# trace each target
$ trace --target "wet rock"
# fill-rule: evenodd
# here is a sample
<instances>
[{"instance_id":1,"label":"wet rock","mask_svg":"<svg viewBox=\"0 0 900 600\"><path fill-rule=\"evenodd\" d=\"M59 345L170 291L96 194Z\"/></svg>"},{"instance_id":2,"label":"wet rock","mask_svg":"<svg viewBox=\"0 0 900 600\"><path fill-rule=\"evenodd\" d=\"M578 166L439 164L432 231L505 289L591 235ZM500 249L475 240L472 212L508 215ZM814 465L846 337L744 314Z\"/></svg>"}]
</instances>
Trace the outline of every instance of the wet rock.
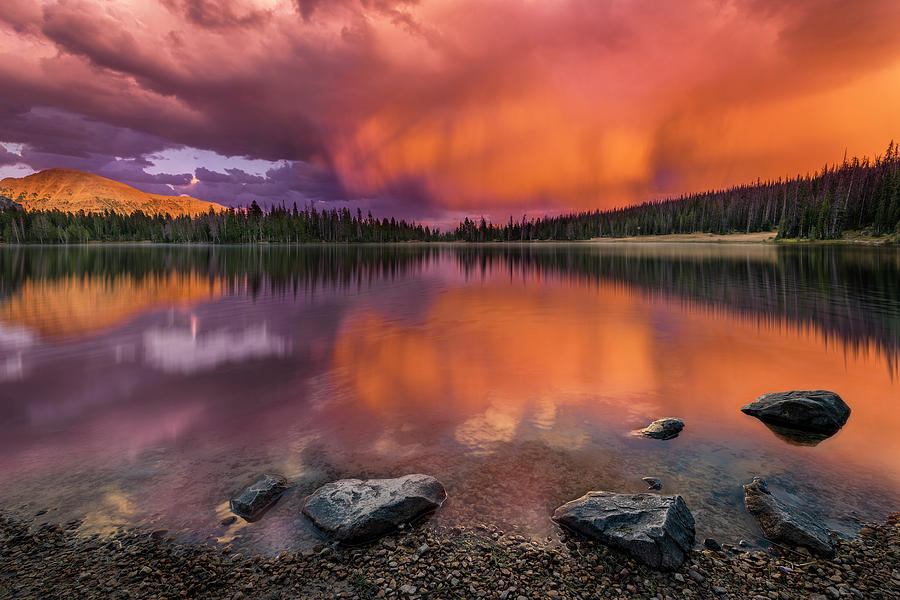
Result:
<instances>
[{"instance_id":1,"label":"wet rock","mask_svg":"<svg viewBox=\"0 0 900 600\"><path fill-rule=\"evenodd\" d=\"M794 507L789 506L772 495L763 479L756 477L751 483L744 486L745 498L745 505L758 522L766 537L771 541L785 545L802 547L819 556L832 557L834 553L832 542L826 530L812 517Z\"/></svg>"},{"instance_id":2,"label":"wet rock","mask_svg":"<svg viewBox=\"0 0 900 600\"><path fill-rule=\"evenodd\" d=\"M710 550L715 551L722 551L722 546L715 539L711 538L705 538L703 542L704 547Z\"/></svg>"},{"instance_id":3,"label":"wet rock","mask_svg":"<svg viewBox=\"0 0 900 600\"><path fill-rule=\"evenodd\" d=\"M669 417L654 421L649 425L643 429L638 432L646 437L655 439L666 440L677 437L684 427L684 422L677 418Z\"/></svg>"},{"instance_id":4,"label":"wet rock","mask_svg":"<svg viewBox=\"0 0 900 600\"><path fill-rule=\"evenodd\" d=\"M764 394L755 401L742 407L742 412L755 417L771 426L776 426L783 435L785 430L789 432L804 432L829 436L837 432L847 421L851 411L849 407L836 393L823 390L798 391Z\"/></svg>"},{"instance_id":5,"label":"wet rock","mask_svg":"<svg viewBox=\"0 0 900 600\"><path fill-rule=\"evenodd\" d=\"M225 526L229 526L235 522L237 517L233 516L228 516L220 521L220 525Z\"/></svg>"},{"instance_id":6,"label":"wet rock","mask_svg":"<svg viewBox=\"0 0 900 600\"><path fill-rule=\"evenodd\" d=\"M424 514L434 511L443 503L447 496L442 484L430 475L414 474L397 478L364 480L354 479L339 480L322 486L307 498L301 512L311 519L315 526L332 539L346 543L361 543L375 539L413 521Z\"/></svg>"},{"instance_id":7,"label":"wet rock","mask_svg":"<svg viewBox=\"0 0 900 600\"><path fill-rule=\"evenodd\" d=\"M260 518L263 514L280 496L287 488L287 480L281 475L265 474L252 484L243 490L230 501L230 507L233 513L251 522Z\"/></svg>"},{"instance_id":8,"label":"wet rock","mask_svg":"<svg viewBox=\"0 0 900 600\"><path fill-rule=\"evenodd\" d=\"M648 485L648 489L653 490L658 490L662 489L662 482L660 479L652 477L643 477L642 480L644 482Z\"/></svg>"},{"instance_id":9,"label":"wet rock","mask_svg":"<svg viewBox=\"0 0 900 600\"><path fill-rule=\"evenodd\" d=\"M556 509L553 516L554 521L567 528L609 546L624 551L654 568L673 569L681 565L690 552L694 539L694 519L681 496L666 496L654 494L623 494L601 491L593 491Z\"/></svg>"}]
</instances>

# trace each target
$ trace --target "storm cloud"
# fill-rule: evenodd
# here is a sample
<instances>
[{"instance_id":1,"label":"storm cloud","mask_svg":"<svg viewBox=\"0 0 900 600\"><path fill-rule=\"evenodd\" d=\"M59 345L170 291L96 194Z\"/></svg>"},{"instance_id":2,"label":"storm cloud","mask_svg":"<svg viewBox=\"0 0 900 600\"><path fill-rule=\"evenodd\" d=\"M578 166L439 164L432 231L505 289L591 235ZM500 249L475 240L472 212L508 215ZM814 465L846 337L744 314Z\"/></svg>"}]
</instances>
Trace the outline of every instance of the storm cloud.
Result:
<instances>
[{"instance_id":1,"label":"storm cloud","mask_svg":"<svg viewBox=\"0 0 900 600\"><path fill-rule=\"evenodd\" d=\"M237 206L255 200L265 205L321 203L369 208L432 220L465 214L492 216L612 206L678 193L811 171L844 154L876 154L900 131L900 61L900 4L893 1L813 2L690 0L680 3L612 3L581 0L546 2L451 0L161 0L157 2L82 0L5 0L0 7L0 142L22 144L22 153L0 152L0 166L69 167L91 171L155 193L182 193ZM269 161L264 169L214 168L200 160L163 174L154 168L155 156L183 148L211 151L221 156Z\"/></svg>"}]
</instances>

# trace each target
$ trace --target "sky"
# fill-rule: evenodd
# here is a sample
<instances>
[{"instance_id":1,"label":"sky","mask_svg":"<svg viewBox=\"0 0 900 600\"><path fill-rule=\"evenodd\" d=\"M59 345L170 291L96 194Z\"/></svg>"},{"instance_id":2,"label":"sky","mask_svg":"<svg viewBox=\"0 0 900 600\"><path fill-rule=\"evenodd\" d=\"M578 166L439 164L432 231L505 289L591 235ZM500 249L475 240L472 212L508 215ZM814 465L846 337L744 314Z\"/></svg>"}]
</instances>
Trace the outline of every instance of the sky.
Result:
<instances>
[{"instance_id":1,"label":"sky","mask_svg":"<svg viewBox=\"0 0 900 600\"><path fill-rule=\"evenodd\" d=\"M234 206L250 204L348 207L448 226L464 216L484 216L495 221L582 209L607 208L689 192L811 172L848 155L878 155L900 134L900 1L683 0L678 2L578 0L3 0L0 4L0 176L21 176L51 167L77 168L116 179L148 192L189 195Z\"/></svg>"}]
</instances>

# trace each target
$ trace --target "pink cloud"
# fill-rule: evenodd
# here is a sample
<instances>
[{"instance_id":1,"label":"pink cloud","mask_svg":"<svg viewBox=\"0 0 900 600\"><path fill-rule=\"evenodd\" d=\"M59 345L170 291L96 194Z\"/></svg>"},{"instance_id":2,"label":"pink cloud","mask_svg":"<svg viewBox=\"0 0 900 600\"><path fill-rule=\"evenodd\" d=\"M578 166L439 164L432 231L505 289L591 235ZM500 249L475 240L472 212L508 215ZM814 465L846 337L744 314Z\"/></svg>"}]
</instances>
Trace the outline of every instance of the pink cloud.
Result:
<instances>
[{"instance_id":1,"label":"pink cloud","mask_svg":"<svg viewBox=\"0 0 900 600\"><path fill-rule=\"evenodd\" d=\"M766 0L747 3L695 0L671 5L563 0L557 2L361 0L165 0L159 3L70 0L38 4L25 0L7 0L0 9L0 140L26 143L36 169L58 155L60 163L140 165L148 153L185 146L236 156L287 162L291 178L308 183L285 185L280 169L271 181L249 180L239 173L202 176L200 194L220 194L223 202L288 194L287 200L363 201L414 213L464 212L502 215L521 210L556 210L609 206L653 197L811 170L844 152L874 154L900 131L900 43L896 30L900 6L892 1L782 3ZM132 171L130 182L157 185Z\"/></svg>"}]
</instances>

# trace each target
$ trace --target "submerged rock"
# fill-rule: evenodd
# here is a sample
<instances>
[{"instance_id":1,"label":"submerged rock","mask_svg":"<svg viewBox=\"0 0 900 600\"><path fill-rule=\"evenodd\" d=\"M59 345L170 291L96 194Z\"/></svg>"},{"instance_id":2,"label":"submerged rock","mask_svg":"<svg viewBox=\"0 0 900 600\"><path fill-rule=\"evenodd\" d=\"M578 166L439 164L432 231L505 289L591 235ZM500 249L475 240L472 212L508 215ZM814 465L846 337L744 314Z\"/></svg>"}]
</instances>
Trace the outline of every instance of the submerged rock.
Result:
<instances>
[{"instance_id":1,"label":"submerged rock","mask_svg":"<svg viewBox=\"0 0 900 600\"><path fill-rule=\"evenodd\" d=\"M703 542L704 547L709 550L716 551L721 551L722 547L718 541L712 538L705 538Z\"/></svg>"},{"instance_id":2,"label":"submerged rock","mask_svg":"<svg viewBox=\"0 0 900 600\"><path fill-rule=\"evenodd\" d=\"M684 427L684 423L681 419L669 417L654 421L649 425L643 429L639 430L639 433L649 438L665 440L671 439L678 436Z\"/></svg>"},{"instance_id":3,"label":"submerged rock","mask_svg":"<svg viewBox=\"0 0 900 600\"><path fill-rule=\"evenodd\" d=\"M662 482L659 478L649 477L643 477L642 480L644 482L648 485L648 489L653 490L658 490L662 489Z\"/></svg>"},{"instance_id":4,"label":"submerged rock","mask_svg":"<svg viewBox=\"0 0 900 600\"><path fill-rule=\"evenodd\" d=\"M252 484L240 492L238 496L231 499L230 506L233 513L249 521L257 520L271 504L275 502L287 488L287 481L282 475L265 474Z\"/></svg>"},{"instance_id":5,"label":"submerged rock","mask_svg":"<svg viewBox=\"0 0 900 600\"><path fill-rule=\"evenodd\" d=\"M777 425L770 423L763 422L764 425L778 438L791 445L812 447L817 445L823 441L832 437L833 433L823 433L811 432Z\"/></svg>"},{"instance_id":6,"label":"submerged rock","mask_svg":"<svg viewBox=\"0 0 900 600\"><path fill-rule=\"evenodd\" d=\"M439 508L447 496L443 486L436 478L421 474L411 474L399 478L366 480L352 479L339 480L322 486L307 498L302 508L303 514L310 518L315 526L332 539L346 543L360 543L372 540Z\"/></svg>"},{"instance_id":7,"label":"submerged rock","mask_svg":"<svg viewBox=\"0 0 900 600\"><path fill-rule=\"evenodd\" d=\"M740 411L759 419L768 425L779 427L778 433L784 435L784 431L805 432L830 436L837 432L848 420L851 410L837 393L822 390L796 391L764 394L755 401L742 407Z\"/></svg>"},{"instance_id":8,"label":"submerged rock","mask_svg":"<svg viewBox=\"0 0 900 600\"><path fill-rule=\"evenodd\" d=\"M804 512L781 501L771 494L764 479L755 476L752 482L744 486L745 505L758 522L768 540L790 546L798 546L808 549L811 553L824 557L834 557L833 543L825 528L821 526L817 520Z\"/></svg>"},{"instance_id":9,"label":"submerged rock","mask_svg":"<svg viewBox=\"0 0 900 600\"><path fill-rule=\"evenodd\" d=\"M593 491L556 509L552 519L563 526L580 534L627 553L654 568L673 569L681 565L690 552L695 536L694 519L681 496L666 496L654 494L624 494L602 491Z\"/></svg>"}]
</instances>

